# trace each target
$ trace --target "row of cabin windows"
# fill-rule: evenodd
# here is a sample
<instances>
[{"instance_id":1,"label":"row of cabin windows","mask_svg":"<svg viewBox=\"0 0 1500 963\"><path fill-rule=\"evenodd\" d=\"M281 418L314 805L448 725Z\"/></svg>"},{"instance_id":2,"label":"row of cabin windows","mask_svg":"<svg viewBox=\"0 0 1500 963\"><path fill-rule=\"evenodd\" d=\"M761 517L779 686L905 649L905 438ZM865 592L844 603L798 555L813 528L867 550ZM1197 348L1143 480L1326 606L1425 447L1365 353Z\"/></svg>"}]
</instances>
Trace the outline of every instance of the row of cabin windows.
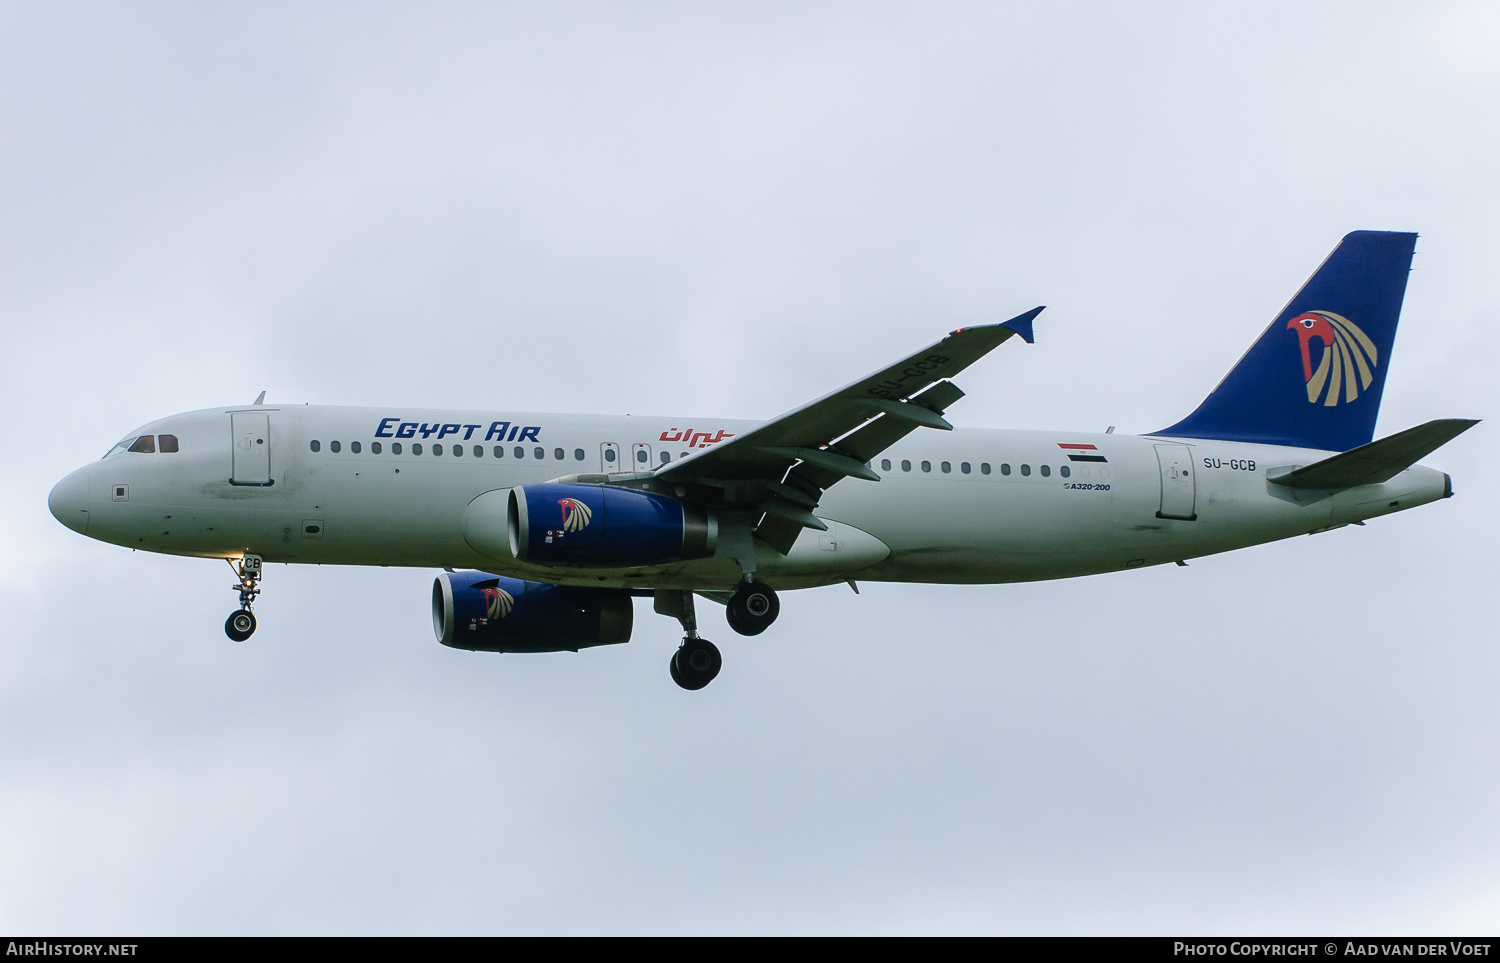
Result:
<instances>
[{"instance_id":1,"label":"row of cabin windows","mask_svg":"<svg viewBox=\"0 0 1500 963\"><path fill-rule=\"evenodd\" d=\"M153 436L145 435L136 440L128 451L157 451L152 441ZM162 434L160 451L178 451L177 437ZM453 457L465 456L464 445L454 444L447 447ZM545 460L547 456L546 448L538 446L532 449L534 459ZM432 455L443 456L446 448L441 442L430 445ZM636 460L643 464L649 462L649 454L644 448L636 451ZM505 446L495 445L491 455L497 459L506 457ZM522 445L512 448L513 458L524 459L527 451ZM330 453L341 453L343 444L337 440L328 442ZM554 461L564 461L566 456L565 449L555 448L552 453ZM950 462L943 461L937 466L942 473L952 473L954 465ZM412 455L423 455L423 443L411 443L410 448ZM362 442L354 441L349 444L350 453L362 454ZM481 445L472 445L472 457L483 457L486 449ZM961 462L958 467L962 474L972 474L973 466L968 462ZM899 462L902 472L912 472L913 462L904 459ZM933 470L932 461L922 460L919 469L928 474ZM582 461L587 457L583 448L573 450L574 461ZM383 454L382 442L371 442L370 453ZM1012 472L1012 465L1003 462L1000 466L1000 475L1009 476ZM403 443L390 443L391 454L403 454ZM987 475L992 473L991 463L979 463L980 474ZM322 441L312 440L309 444L311 452L322 451ZM890 472L894 466L890 459L882 459L880 468ZM1050 477L1052 470L1047 464L1038 468L1042 477ZM1030 464L1021 464L1020 471L1021 476L1031 476ZM1072 474L1068 465L1058 468L1060 476L1066 478ZM671 453L664 451L660 453L661 464L671 462ZM605 449L605 461L614 462L614 449ZM688 453L684 452L681 457L686 458Z\"/></svg>"},{"instance_id":2,"label":"row of cabin windows","mask_svg":"<svg viewBox=\"0 0 1500 963\"><path fill-rule=\"evenodd\" d=\"M180 451L179 438L174 434L162 434L158 436L148 434L132 439L127 439L114 446L104 457L109 457L120 452L147 453L176 453Z\"/></svg>"},{"instance_id":3,"label":"row of cabin windows","mask_svg":"<svg viewBox=\"0 0 1500 963\"><path fill-rule=\"evenodd\" d=\"M476 459L485 456L485 448L481 445L473 445L469 452L460 443L446 446L447 453L454 457L462 457L469 454ZM532 457L538 460L546 460L548 450L539 446L532 449ZM430 445L431 455L440 456L445 455L445 446L439 442ZM566 458L566 451L561 448L555 448L552 453L552 460L563 462ZM423 455L425 446L421 443L413 443L409 446L411 455ZM492 448L492 458L506 458L506 448L497 445ZM349 451L354 454L360 454L364 451L361 441L349 442ZM515 459L527 458L526 450L523 446L516 446L511 450ZM370 453L378 455L384 453L382 442L372 442L369 446ZM404 453L403 443L394 442L390 444L390 454L399 455ZM329 452L342 453L342 443L336 440L328 442ZM311 440L309 444L311 452L320 452L323 448L320 440ZM573 460L583 461L585 457L584 449L574 449Z\"/></svg>"},{"instance_id":4,"label":"row of cabin windows","mask_svg":"<svg viewBox=\"0 0 1500 963\"><path fill-rule=\"evenodd\" d=\"M447 447L452 456L461 457L465 455L464 446L455 444ZM649 462L649 453L642 448L636 452L636 460L644 465ZM547 456L546 449L539 446L532 449L534 459L545 460ZM553 461L563 461L567 457L563 448L554 448L552 453ZM359 455L364 450L360 441L349 442L349 452ZM445 446L439 442L430 445L432 454L440 456L445 453ZM498 445L492 448L493 458L506 458L506 448ZM526 449L522 446L515 446L512 450L514 458L522 459L526 458ZM334 440L328 443L329 452L342 453L342 442ZM483 457L485 453L484 445L472 445L472 457ZM414 443L410 445L411 454L420 455L424 453L423 443ZM369 447L372 454L383 454L382 442L372 442ZM311 452L319 452L323 449L321 440L311 440L309 444ZM399 442L394 442L390 444L391 454L403 454L403 445ZM587 457L583 448L573 450L574 461L582 461ZM615 459L615 450L605 448L604 457L606 462L613 463ZM672 459L671 452L661 451L660 464L668 464ZM173 447L161 449L176 451L176 441L174 436L161 436L165 438L172 438ZM686 458L689 453L683 452L680 457ZM143 436L146 440L152 436Z\"/></svg>"},{"instance_id":5,"label":"row of cabin windows","mask_svg":"<svg viewBox=\"0 0 1500 963\"><path fill-rule=\"evenodd\" d=\"M942 473L951 473L953 469L952 462L944 461L939 464L939 468ZM920 464L920 471L930 473L933 469L933 463L924 459ZM912 472L912 461L902 459L899 468L904 472ZM969 474L973 471L970 462L963 462L958 466L962 474ZM1029 464L1023 464L1019 466L1021 476L1030 476L1033 470ZM1012 466L1008 463L1001 463L1000 474L1006 476L1012 474ZM988 475L993 471L990 463L980 463L979 467L981 474ZM1050 477L1052 470L1051 466L1041 465L1039 469L1041 477ZM1070 477L1071 471L1069 466L1064 465L1058 469L1059 475L1064 478ZM892 470L892 461L884 458L881 462L882 469L886 471Z\"/></svg>"}]
</instances>

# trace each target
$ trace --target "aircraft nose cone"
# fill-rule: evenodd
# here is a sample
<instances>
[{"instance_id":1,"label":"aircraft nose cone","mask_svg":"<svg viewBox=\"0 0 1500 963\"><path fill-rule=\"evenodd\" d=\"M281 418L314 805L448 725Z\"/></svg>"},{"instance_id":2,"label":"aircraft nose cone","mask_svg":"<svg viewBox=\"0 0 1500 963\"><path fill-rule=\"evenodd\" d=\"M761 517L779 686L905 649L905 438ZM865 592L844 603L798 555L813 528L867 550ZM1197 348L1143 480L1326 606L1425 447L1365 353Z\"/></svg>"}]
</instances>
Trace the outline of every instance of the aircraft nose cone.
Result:
<instances>
[{"instance_id":1,"label":"aircraft nose cone","mask_svg":"<svg viewBox=\"0 0 1500 963\"><path fill-rule=\"evenodd\" d=\"M51 490L48 499L48 505L51 512L63 525L81 534L86 534L89 517L88 507L89 479L87 469L81 469L68 475Z\"/></svg>"}]
</instances>

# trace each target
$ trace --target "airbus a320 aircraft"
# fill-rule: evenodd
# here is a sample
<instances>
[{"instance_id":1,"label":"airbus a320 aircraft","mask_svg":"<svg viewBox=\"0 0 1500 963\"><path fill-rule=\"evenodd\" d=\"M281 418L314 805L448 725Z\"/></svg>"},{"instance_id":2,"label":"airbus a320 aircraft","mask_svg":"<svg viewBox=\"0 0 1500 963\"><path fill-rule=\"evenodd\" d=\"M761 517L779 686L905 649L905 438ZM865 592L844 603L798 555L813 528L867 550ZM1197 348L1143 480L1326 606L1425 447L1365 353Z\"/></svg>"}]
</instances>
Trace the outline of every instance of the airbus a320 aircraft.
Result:
<instances>
[{"instance_id":1,"label":"airbus a320 aircraft","mask_svg":"<svg viewBox=\"0 0 1500 963\"><path fill-rule=\"evenodd\" d=\"M1038 307L1001 324L967 328L822 398L762 423L722 420L303 406L249 405L177 414L132 431L101 459L63 478L50 493L49 509L65 526L90 537L135 549L228 560L237 573L240 605L224 625L231 640L250 637L264 562L440 567L431 602L436 635L445 646L496 652L562 651L629 641L635 596L653 597L656 612L679 619L686 636L669 663L672 677L683 689L702 689L721 671L720 649L698 635L695 595L725 604L728 624L740 635L759 635L778 618L778 590L870 581L995 583L1071 577L1158 565L1352 524L1452 496L1450 476L1414 463L1477 422L1441 419L1372 441L1416 237L1411 233L1355 232L1346 237L1201 405L1178 423L1141 437L1081 432L953 429L944 414L964 394L951 379L1016 334L1029 343Z\"/></svg>"}]
</instances>

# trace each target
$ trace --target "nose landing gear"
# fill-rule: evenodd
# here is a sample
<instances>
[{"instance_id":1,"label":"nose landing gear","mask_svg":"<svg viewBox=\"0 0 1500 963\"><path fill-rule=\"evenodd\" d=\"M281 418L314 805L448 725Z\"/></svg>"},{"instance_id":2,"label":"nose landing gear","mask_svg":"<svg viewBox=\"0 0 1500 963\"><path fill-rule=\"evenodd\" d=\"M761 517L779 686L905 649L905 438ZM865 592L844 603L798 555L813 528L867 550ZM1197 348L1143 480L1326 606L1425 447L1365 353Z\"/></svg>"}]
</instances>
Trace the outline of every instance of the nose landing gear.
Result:
<instances>
[{"instance_id":1,"label":"nose landing gear","mask_svg":"<svg viewBox=\"0 0 1500 963\"><path fill-rule=\"evenodd\" d=\"M233 559L226 560L237 575L239 582L234 588L239 592L240 609L230 614L225 623L224 629L228 638L237 643L246 641L255 631L257 624L251 608L254 600L260 593L259 582L261 578L262 560L260 556L247 554L236 563Z\"/></svg>"}]
</instances>

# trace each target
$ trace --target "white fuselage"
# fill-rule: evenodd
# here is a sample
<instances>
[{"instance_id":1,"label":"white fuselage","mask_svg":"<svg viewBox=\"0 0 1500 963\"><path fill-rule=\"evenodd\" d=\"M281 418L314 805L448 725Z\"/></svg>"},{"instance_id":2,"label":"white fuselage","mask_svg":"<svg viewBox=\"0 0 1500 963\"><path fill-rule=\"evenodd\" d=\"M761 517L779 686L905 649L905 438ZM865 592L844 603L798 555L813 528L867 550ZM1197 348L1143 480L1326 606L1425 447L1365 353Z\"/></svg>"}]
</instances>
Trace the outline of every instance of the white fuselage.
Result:
<instances>
[{"instance_id":1,"label":"white fuselage","mask_svg":"<svg viewBox=\"0 0 1500 963\"><path fill-rule=\"evenodd\" d=\"M304 406L209 409L173 416L140 428L138 434L174 434L181 444L178 452L118 452L74 472L53 491L52 508L70 527L96 539L147 551L232 559L251 552L270 562L471 568L548 582L643 588L729 589L742 577L739 564L727 557L639 568L591 571L526 565L466 534L466 508L481 494L569 475L651 469L754 427L738 421ZM881 482L847 479L830 489L814 512L830 531L805 530L787 557L758 546L758 577L785 589L859 580L975 583L1060 578L1161 564L1313 532L1425 504L1450 493L1446 475L1418 465L1385 482L1332 493L1291 491L1267 481L1267 470L1314 463L1331 453L1244 443L1070 432L962 429L914 432L871 463Z\"/></svg>"}]
</instances>

